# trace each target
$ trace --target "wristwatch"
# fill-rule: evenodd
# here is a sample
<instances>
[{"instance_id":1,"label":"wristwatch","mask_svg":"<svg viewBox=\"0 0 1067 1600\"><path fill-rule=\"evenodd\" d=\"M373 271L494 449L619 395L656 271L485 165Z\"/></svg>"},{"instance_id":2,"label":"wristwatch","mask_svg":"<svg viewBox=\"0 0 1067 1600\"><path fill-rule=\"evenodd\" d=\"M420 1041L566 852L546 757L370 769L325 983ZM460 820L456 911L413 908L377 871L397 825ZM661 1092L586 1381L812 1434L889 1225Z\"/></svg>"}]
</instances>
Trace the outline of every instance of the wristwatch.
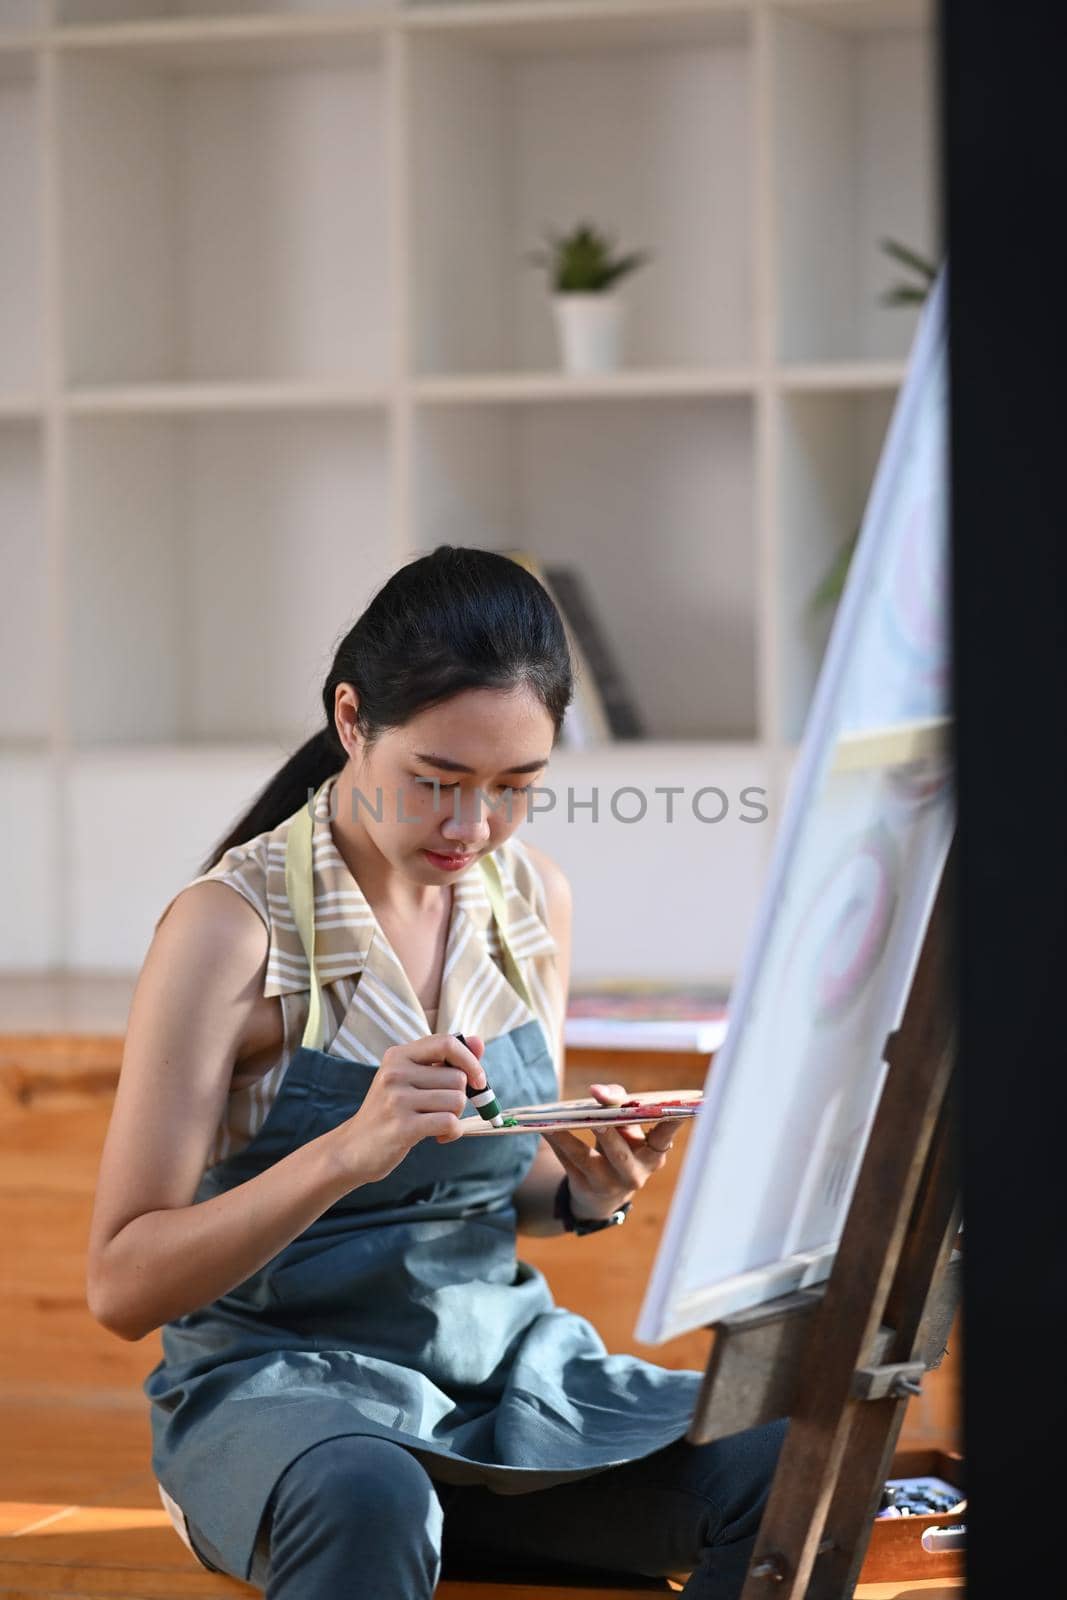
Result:
<instances>
[{"instance_id":1,"label":"wristwatch","mask_svg":"<svg viewBox=\"0 0 1067 1600\"><path fill-rule=\"evenodd\" d=\"M581 1236L623 1223L633 1202L627 1201L609 1216L602 1219L586 1219L576 1218L572 1211L568 1176L564 1176L556 1192L553 1215L563 1222L565 1231Z\"/></svg>"}]
</instances>

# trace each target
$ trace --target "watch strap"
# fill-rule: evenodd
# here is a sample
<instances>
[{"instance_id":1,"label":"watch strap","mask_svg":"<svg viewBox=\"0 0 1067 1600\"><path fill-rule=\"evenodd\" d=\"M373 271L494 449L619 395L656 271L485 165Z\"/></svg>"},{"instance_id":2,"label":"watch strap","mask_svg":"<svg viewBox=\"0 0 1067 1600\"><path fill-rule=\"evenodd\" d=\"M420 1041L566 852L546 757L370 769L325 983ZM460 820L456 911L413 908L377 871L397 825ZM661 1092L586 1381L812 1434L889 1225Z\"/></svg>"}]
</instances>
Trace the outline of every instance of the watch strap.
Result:
<instances>
[{"instance_id":1,"label":"watch strap","mask_svg":"<svg viewBox=\"0 0 1067 1600\"><path fill-rule=\"evenodd\" d=\"M568 1176L564 1176L556 1192L553 1215L563 1222L564 1230L580 1237L592 1233L623 1223L632 1203L628 1201L614 1211L609 1217L601 1219L584 1219L575 1217L571 1208L571 1200Z\"/></svg>"}]
</instances>

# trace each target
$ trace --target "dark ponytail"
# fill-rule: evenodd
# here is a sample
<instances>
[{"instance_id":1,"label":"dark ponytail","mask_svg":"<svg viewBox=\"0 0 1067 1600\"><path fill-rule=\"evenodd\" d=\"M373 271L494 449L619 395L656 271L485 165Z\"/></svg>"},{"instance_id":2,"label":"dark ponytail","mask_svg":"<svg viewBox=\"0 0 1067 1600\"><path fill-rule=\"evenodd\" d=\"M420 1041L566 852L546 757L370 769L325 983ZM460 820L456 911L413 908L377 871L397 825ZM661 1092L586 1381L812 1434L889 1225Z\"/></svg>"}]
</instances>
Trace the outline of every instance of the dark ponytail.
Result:
<instances>
[{"instance_id":1,"label":"dark ponytail","mask_svg":"<svg viewBox=\"0 0 1067 1600\"><path fill-rule=\"evenodd\" d=\"M385 731L402 726L420 712L472 687L510 691L525 685L533 690L552 717L556 740L573 693L572 667L562 618L544 586L520 564L500 552L444 544L400 567L375 595L338 647L322 693L326 724L289 758L199 870L208 873L229 849L270 830L294 814L327 778L341 771L348 757L333 720L336 686L349 683L359 695L356 725L368 751Z\"/></svg>"}]
</instances>

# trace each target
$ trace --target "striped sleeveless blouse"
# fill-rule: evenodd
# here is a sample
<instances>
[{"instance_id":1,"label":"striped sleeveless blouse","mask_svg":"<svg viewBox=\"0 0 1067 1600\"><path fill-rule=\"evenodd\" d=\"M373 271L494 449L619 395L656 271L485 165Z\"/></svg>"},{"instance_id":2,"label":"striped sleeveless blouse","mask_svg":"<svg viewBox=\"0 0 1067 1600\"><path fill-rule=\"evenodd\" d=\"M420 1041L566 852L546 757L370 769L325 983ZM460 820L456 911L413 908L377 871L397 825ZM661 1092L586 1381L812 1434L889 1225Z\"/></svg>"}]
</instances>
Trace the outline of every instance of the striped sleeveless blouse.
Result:
<instances>
[{"instance_id":1,"label":"striped sleeveless blouse","mask_svg":"<svg viewBox=\"0 0 1067 1600\"><path fill-rule=\"evenodd\" d=\"M534 1017L541 1022L559 1077L564 981L557 964L557 945L549 929L543 882L524 843L514 834L493 852L504 891L509 942L524 979L533 1012L504 978L503 956L482 871L477 861L455 880L438 1008L426 1012L362 891L333 840L331 825L333 778L316 799L312 833L316 966L321 980L324 1021L323 1049L345 1059L378 1062L385 1050L436 1032L476 1034L488 1041ZM236 1066L224 1111L207 1159L208 1166L238 1152L263 1125L303 1035L309 1009L310 971L285 890L285 851L291 819L227 851L211 870L189 881L178 893L200 881L227 882L255 908L268 930L269 946L263 994L281 999L284 1041L279 1058L251 1079ZM174 895L156 920L157 929L178 895Z\"/></svg>"}]
</instances>

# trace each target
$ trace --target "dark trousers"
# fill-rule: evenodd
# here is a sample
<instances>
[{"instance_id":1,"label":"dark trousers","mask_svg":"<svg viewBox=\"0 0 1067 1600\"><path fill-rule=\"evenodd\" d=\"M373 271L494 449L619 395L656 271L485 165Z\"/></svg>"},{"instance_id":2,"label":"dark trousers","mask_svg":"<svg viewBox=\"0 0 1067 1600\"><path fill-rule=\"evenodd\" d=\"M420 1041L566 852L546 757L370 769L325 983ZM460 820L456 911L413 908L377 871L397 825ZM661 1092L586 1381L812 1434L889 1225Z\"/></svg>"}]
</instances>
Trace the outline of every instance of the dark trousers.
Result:
<instances>
[{"instance_id":1,"label":"dark trousers","mask_svg":"<svg viewBox=\"0 0 1067 1600\"><path fill-rule=\"evenodd\" d=\"M571 1482L524 1494L500 1495L480 1486L458 1486L436 1481L406 1446L369 1436L348 1435L321 1442L296 1459L279 1479L265 1514L250 1580L274 1600L429 1600L450 1560L469 1566L508 1562L555 1563L654 1576L690 1571L683 1600L732 1600L740 1593L786 1427L781 1420L712 1444L694 1445L682 1439L649 1456ZM227 1570L211 1544L190 1524L192 1544L213 1567Z\"/></svg>"}]
</instances>

